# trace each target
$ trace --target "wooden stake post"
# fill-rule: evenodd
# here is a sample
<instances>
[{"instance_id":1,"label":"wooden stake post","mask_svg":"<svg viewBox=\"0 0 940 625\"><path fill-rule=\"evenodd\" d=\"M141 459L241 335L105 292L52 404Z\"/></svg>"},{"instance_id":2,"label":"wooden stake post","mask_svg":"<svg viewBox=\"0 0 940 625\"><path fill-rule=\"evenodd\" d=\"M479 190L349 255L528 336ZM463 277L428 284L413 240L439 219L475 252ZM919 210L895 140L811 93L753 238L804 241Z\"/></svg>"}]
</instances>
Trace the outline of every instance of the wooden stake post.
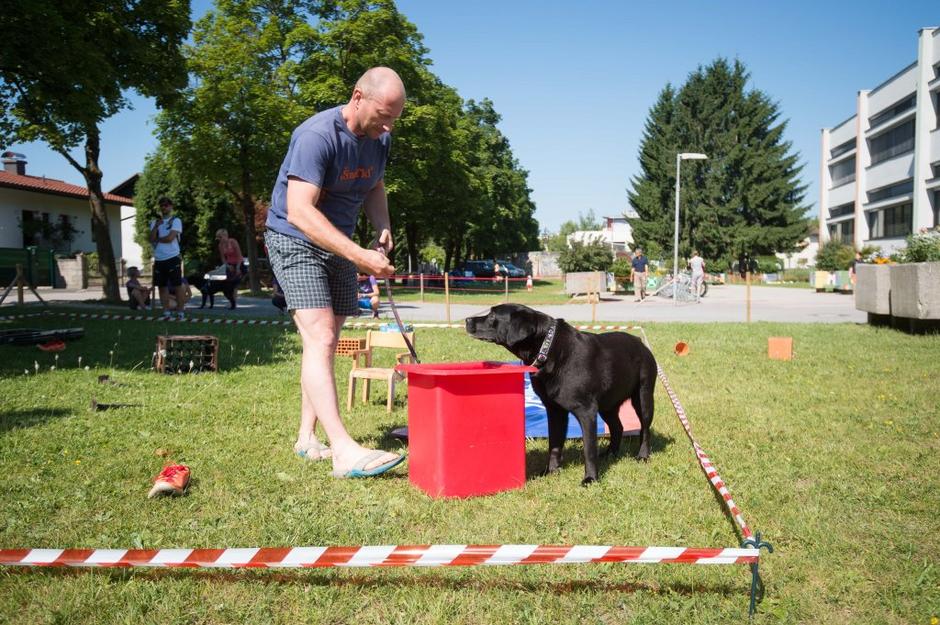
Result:
<instances>
[{"instance_id":1,"label":"wooden stake post","mask_svg":"<svg viewBox=\"0 0 940 625\"><path fill-rule=\"evenodd\" d=\"M445 301L446 323L449 324L451 323L450 307L449 292L449 276L446 272L444 275L445 295Z\"/></svg>"},{"instance_id":2,"label":"wooden stake post","mask_svg":"<svg viewBox=\"0 0 940 625\"><path fill-rule=\"evenodd\" d=\"M751 273L748 267L745 275L746 283L746 319L747 323L751 323Z\"/></svg>"}]
</instances>

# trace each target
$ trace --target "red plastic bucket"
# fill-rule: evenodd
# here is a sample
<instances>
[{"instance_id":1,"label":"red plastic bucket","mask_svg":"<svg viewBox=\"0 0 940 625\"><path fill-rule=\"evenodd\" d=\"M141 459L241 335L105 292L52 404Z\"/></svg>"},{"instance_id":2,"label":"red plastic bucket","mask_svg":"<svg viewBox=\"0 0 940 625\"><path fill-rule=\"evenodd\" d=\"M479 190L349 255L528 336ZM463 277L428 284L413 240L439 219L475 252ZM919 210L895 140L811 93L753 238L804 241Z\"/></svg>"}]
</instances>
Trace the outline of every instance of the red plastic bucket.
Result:
<instances>
[{"instance_id":1,"label":"red plastic bucket","mask_svg":"<svg viewBox=\"0 0 940 625\"><path fill-rule=\"evenodd\" d=\"M408 373L408 410L409 480L432 497L470 497L490 494L523 486L525 482L525 452L524 373L537 371L534 367L496 362L476 361L453 363L399 365L397 369Z\"/></svg>"}]
</instances>

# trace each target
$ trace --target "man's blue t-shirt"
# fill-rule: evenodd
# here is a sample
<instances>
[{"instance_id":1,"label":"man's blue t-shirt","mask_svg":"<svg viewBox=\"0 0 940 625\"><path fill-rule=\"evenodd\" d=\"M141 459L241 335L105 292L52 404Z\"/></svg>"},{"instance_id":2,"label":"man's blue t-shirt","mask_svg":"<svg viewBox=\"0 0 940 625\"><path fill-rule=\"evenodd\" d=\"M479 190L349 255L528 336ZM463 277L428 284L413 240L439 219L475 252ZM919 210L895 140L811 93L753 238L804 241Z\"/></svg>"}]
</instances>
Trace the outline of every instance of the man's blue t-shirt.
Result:
<instances>
[{"instance_id":1,"label":"man's blue t-shirt","mask_svg":"<svg viewBox=\"0 0 940 625\"><path fill-rule=\"evenodd\" d=\"M391 143L391 136L384 132L376 141L366 136L358 137L350 131L342 115L342 105L311 116L294 130L287 153L281 166L272 194L271 206L266 221L267 228L289 236L308 239L287 221L287 206L286 199L288 176L293 176L320 187L321 191L317 207L337 229L351 237L357 221L359 210L366 196L383 177Z\"/></svg>"},{"instance_id":2,"label":"man's blue t-shirt","mask_svg":"<svg viewBox=\"0 0 940 625\"><path fill-rule=\"evenodd\" d=\"M639 273L643 273L647 271L648 264L648 260L644 255L639 257L634 257L632 261L632 266L633 270Z\"/></svg>"}]
</instances>

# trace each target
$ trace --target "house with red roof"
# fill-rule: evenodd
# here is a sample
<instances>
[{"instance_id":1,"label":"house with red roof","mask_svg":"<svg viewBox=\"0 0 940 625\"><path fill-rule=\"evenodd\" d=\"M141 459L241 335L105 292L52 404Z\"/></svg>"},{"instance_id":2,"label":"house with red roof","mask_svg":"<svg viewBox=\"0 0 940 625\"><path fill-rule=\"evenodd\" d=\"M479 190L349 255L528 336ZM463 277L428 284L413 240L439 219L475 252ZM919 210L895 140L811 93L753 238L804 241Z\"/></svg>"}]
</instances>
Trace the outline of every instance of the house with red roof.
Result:
<instances>
[{"instance_id":1,"label":"house with red roof","mask_svg":"<svg viewBox=\"0 0 940 625\"><path fill-rule=\"evenodd\" d=\"M0 248L20 249L34 245L53 249L60 253L95 252L96 246L91 225L90 194L88 188L41 176L27 174L24 155L6 151L2 155L3 169L0 173ZM109 232L116 259L122 257L121 207L133 207L133 198L113 193L104 193L104 200L109 222Z\"/></svg>"}]
</instances>

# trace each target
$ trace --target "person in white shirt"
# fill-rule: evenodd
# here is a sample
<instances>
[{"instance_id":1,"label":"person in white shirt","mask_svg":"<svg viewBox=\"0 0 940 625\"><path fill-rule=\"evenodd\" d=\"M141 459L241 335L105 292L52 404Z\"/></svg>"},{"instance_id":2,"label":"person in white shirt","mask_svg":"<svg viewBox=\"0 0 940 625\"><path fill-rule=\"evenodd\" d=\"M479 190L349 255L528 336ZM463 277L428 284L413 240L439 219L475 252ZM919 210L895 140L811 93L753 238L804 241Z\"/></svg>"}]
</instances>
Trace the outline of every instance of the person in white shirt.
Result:
<instances>
[{"instance_id":1,"label":"person in white shirt","mask_svg":"<svg viewBox=\"0 0 940 625\"><path fill-rule=\"evenodd\" d=\"M175 296L175 306L177 318L181 320L185 318L184 312L185 300L184 288L182 284L182 260L180 254L180 236L182 232L182 224L179 218L173 216L173 203L169 198L163 197L158 201L162 217L154 220L150 223L150 241L154 246L153 254L154 262L153 283L158 288L163 310L164 319L171 318L169 289L173 289Z\"/></svg>"},{"instance_id":2,"label":"person in white shirt","mask_svg":"<svg viewBox=\"0 0 940 625\"><path fill-rule=\"evenodd\" d=\"M700 256L698 250L693 250L693 255L688 262L691 269L691 284L692 292L696 302L701 302L699 294L704 280L705 270L705 262Z\"/></svg>"}]
</instances>

